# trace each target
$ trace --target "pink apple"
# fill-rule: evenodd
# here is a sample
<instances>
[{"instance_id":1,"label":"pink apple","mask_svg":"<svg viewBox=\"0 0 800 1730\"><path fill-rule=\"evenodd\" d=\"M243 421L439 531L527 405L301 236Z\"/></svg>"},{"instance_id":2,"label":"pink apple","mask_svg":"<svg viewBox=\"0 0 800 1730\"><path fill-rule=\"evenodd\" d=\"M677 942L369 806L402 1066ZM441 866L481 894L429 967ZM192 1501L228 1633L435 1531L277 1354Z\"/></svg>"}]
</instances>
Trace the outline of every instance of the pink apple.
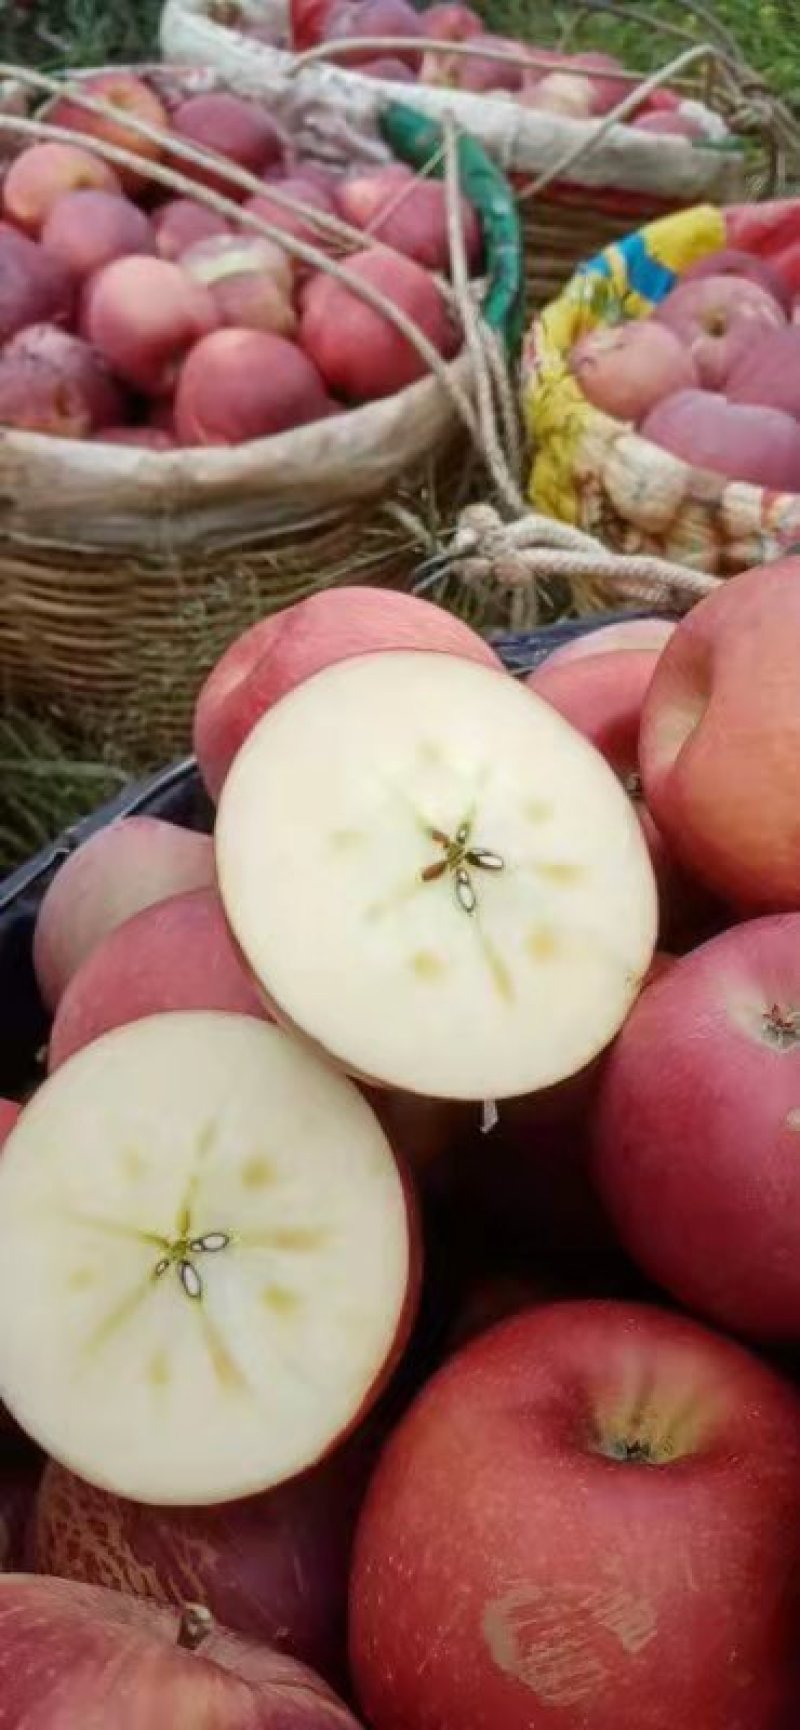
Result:
<instances>
[{"instance_id":1,"label":"pink apple","mask_svg":"<svg viewBox=\"0 0 800 1730\"><path fill-rule=\"evenodd\" d=\"M217 663L200 691L195 713L193 741L202 777L212 797L217 799L232 761L257 721L283 696L326 667L351 656L404 648L439 650L500 668L496 654L480 636L452 614L420 598L390 590L346 586L322 591L257 623L235 640Z\"/></svg>"},{"instance_id":2,"label":"pink apple","mask_svg":"<svg viewBox=\"0 0 800 1730\"><path fill-rule=\"evenodd\" d=\"M342 282L319 273L311 278L304 292L301 315L300 340L305 351L318 368L330 391L343 399L360 403L392 395L429 374L427 362L410 341L387 319ZM353 276L378 291L413 322L443 358L453 358L460 341L441 292L429 272L412 260L377 249L368 249L349 256L346 267Z\"/></svg>"},{"instance_id":3,"label":"pink apple","mask_svg":"<svg viewBox=\"0 0 800 1730\"><path fill-rule=\"evenodd\" d=\"M160 256L170 262L176 262L186 249L201 241L217 236L231 234L232 230L225 219L200 203L188 198L177 198L162 205L153 215L152 221L155 232L156 250Z\"/></svg>"},{"instance_id":4,"label":"pink apple","mask_svg":"<svg viewBox=\"0 0 800 1730\"><path fill-rule=\"evenodd\" d=\"M796 1609L800 1577L800 1405L795 1389L742 1348L679 1315L617 1302L564 1302L530 1309L471 1342L430 1382L391 1438L370 1488L358 1532L351 1595L351 1658L358 1696L367 1720L384 1730L618 1730L622 1725L644 1730L789 1730L798 1708Z\"/></svg>"},{"instance_id":5,"label":"pink apple","mask_svg":"<svg viewBox=\"0 0 800 1730\"><path fill-rule=\"evenodd\" d=\"M778 269L759 256L736 248L726 248L706 255L682 273L680 282L684 285L711 277L733 276L738 279L751 280L771 294L788 315L791 303L791 295Z\"/></svg>"},{"instance_id":6,"label":"pink apple","mask_svg":"<svg viewBox=\"0 0 800 1730\"><path fill-rule=\"evenodd\" d=\"M42 901L35 928L33 956L38 985L47 1007L54 1011L71 977L101 940L118 925L145 907L185 890L210 887L214 881L213 845L210 838L157 818L134 816L114 822L80 846L59 869Z\"/></svg>"},{"instance_id":7,"label":"pink apple","mask_svg":"<svg viewBox=\"0 0 800 1730\"><path fill-rule=\"evenodd\" d=\"M611 1053L601 1081L596 1111L597 1179L623 1242L646 1273L689 1307L729 1329L763 1339L800 1339L800 1106L800 915L786 914L754 920L727 931L684 958L642 995Z\"/></svg>"},{"instance_id":8,"label":"pink apple","mask_svg":"<svg viewBox=\"0 0 800 1730\"><path fill-rule=\"evenodd\" d=\"M131 254L152 254L155 250L155 238L152 226L145 214L128 199L100 190L77 190L61 196L53 206L44 224L41 237L44 250L61 261L78 280L83 280L116 258Z\"/></svg>"},{"instance_id":9,"label":"pink apple","mask_svg":"<svg viewBox=\"0 0 800 1730\"><path fill-rule=\"evenodd\" d=\"M189 445L233 445L291 430L326 417L336 411L326 393L322 376L306 353L284 337L261 330L228 328L207 337L192 350L180 374L175 402L176 428L179 442Z\"/></svg>"},{"instance_id":10,"label":"pink apple","mask_svg":"<svg viewBox=\"0 0 800 1730\"><path fill-rule=\"evenodd\" d=\"M189 97L177 107L172 117L173 128L178 138L197 145L228 160L235 166L257 176L283 162L283 149L280 132L272 118L259 103L229 92L218 91ZM187 177L235 199L245 196L224 173L181 160L178 167Z\"/></svg>"},{"instance_id":11,"label":"pink apple","mask_svg":"<svg viewBox=\"0 0 800 1730\"><path fill-rule=\"evenodd\" d=\"M50 379L56 406L60 392L62 411L66 407L67 415L78 422L80 430L88 433L121 418L125 405L123 393L100 356L89 344L56 325L44 323L24 327L6 346L3 359L7 364L13 360L37 372L43 380Z\"/></svg>"},{"instance_id":12,"label":"pink apple","mask_svg":"<svg viewBox=\"0 0 800 1730\"><path fill-rule=\"evenodd\" d=\"M72 316L75 296L72 277L62 264L48 255L32 239L5 225L0 230L0 343L6 341L18 331L30 325L45 321L66 324Z\"/></svg>"},{"instance_id":13,"label":"pink apple","mask_svg":"<svg viewBox=\"0 0 800 1730\"><path fill-rule=\"evenodd\" d=\"M3 182L3 212L12 222L37 238L56 205L66 193L89 189L110 194L120 194L120 182L113 169L98 156L78 144L73 145L57 142L45 142L28 147L12 163Z\"/></svg>"},{"instance_id":14,"label":"pink apple","mask_svg":"<svg viewBox=\"0 0 800 1730\"><path fill-rule=\"evenodd\" d=\"M337 201L343 217L374 240L379 241L434 271L450 273L450 252L445 188L440 180L420 179L399 164L383 168L358 171L343 182L338 191ZM460 213L468 264L471 269L476 268L481 252L481 229L475 209L463 196L460 201Z\"/></svg>"},{"instance_id":15,"label":"pink apple","mask_svg":"<svg viewBox=\"0 0 800 1730\"><path fill-rule=\"evenodd\" d=\"M664 400L642 421L641 435L697 469L707 469L729 479L780 492L800 493L800 429L796 421L780 410L726 402L725 398L712 391L686 390Z\"/></svg>"},{"instance_id":16,"label":"pink apple","mask_svg":"<svg viewBox=\"0 0 800 1730\"><path fill-rule=\"evenodd\" d=\"M275 243L259 235L249 233L242 236L214 236L189 247L181 256L181 268L211 293L221 323L226 326L270 332L291 337L296 328L297 320L292 303L293 267L288 255Z\"/></svg>"},{"instance_id":17,"label":"pink apple","mask_svg":"<svg viewBox=\"0 0 800 1730\"><path fill-rule=\"evenodd\" d=\"M591 95L591 114L599 116L605 116L620 105L633 94L636 87L634 80L626 76L621 62L615 57L603 51L582 51L566 63L571 73L589 75Z\"/></svg>"},{"instance_id":18,"label":"pink apple","mask_svg":"<svg viewBox=\"0 0 800 1730\"><path fill-rule=\"evenodd\" d=\"M194 345L219 325L215 302L207 289L191 279L180 267L158 258L132 256L119 259L108 265L88 282L83 314L84 333L122 379L135 388L156 395L168 394L174 385L183 360Z\"/></svg>"},{"instance_id":19,"label":"pink apple","mask_svg":"<svg viewBox=\"0 0 800 1730\"><path fill-rule=\"evenodd\" d=\"M732 369L727 382L727 394L730 402L767 407L784 412L800 420L800 327L791 324L785 328L761 337L750 352L742 354Z\"/></svg>"},{"instance_id":20,"label":"pink apple","mask_svg":"<svg viewBox=\"0 0 800 1730\"><path fill-rule=\"evenodd\" d=\"M170 118L159 96L147 81L124 67L90 73L81 80L81 88L86 95L102 101L118 112L119 118L91 111L68 96L58 99L49 112L48 119L55 125L66 128L89 140L94 138L125 150L146 162L158 161L163 153L162 143L141 134L125 124L126 114L163 134L170 130ZM120 177L128 192L136 192L150 184L144 170L120 169Z\"/></svg>"},{"instance_id":21,"label":"pink apple","mask_svg":"<svg viewBox=\"0 0 800 1730\"><path fill-rule=\"evenodd\" d=\"M362 75L393 82L410 83L416 82L416 75L406 62L389 54L361 63L358 70Z\"/></svg>"},{"instance_id":22,"label":"pink apple","mask_svg":"<svg viewBox=\"0 0 800 1730\"><path fill-rule=\"evenodd\" d=\"M665 397L698 384L698 373L690 351L673 331L650 320L596 329L578 341L570 352L570 367L588 401L608 415L636 425Z\"/></svg>"},{"instance_id":23,"label":"pink apple","mask_svg":"<svg viewBox=\"0 0 800 1730\"><path fill-rule=\"evenodd\" d=\"M692 610L680 624L660 660L643 708L640 749L645 795L657 823L677 855L715 891L750 912L800 908L800 694L795 671L794 632L800 628L800 560L791 558L735 576Z\"/></svg>"},{"instance_id":24,"label":"pink apple","mask_svg":"<svg viewBox=\"0 0 800 1730\"><path fill-rule=\"evenodd\" d=\"M424 34L421 20L414 7L403 0L347 0L330 11L324 33L326 42L333 44L359 38L418 38ZM375 55L376 49L355 49L349 50L341 49L336 53L335 64L360 68ZM400 58L416 73L419 69L422 57L420 50L415 48L399 49L392 45L391 53Z\"/></svg>"},{"instance_id":25,"label":"pink apple","mask_svg":"<svg viewBox=\"0 0 800 1730\"><path fill-rule=\"evenodd\" d=\"M427 7L420 15L421 32L435 43L460 43L473 40L484 33L485 25L471 7L461 4L456 0L441 0L437 4ZM423 83L458 85L463 67L463 56L432 49L425 54L420 72L420 78Z\"/></svg>"},{"instance_id":26,"label":"pink apple","mask_svg":"<svg viewBox=\"0 0 800 1730\"><path fill-rule=\"evenodd\" d=\"M719 277L704 277L675 287L657 307L653 317L676 333L690 350L696 365L701 385L711 391L724 390L733 367L742 354L750 352L760 336L786 326L785 315L777 300L757 282L724 274Z\"/></svg>"},{"instance_id":27,"label":"pink apple","mask_svg":"<svg viewBox=\"0 0 800 1730\"><path fill-rule=\"evenodd\" d=\"M566 641L547 656L546 666L552 667L573 660L608 652L629 651L635 652L648 651L659 654L674 633L675 623L654 615L650 617L622 619L584 632Z\"/></svg>"},{"instance_id":28,"label":"pink apple","mask_svg":"<svg viewBox=\"0 0 800 1730\"><path fill-rule=\"evenodd\" d=\"M459 67L458 86L463 90L481 93L503 90L518 92L522 87L524 79L526 50L521 43L509 37L483 32L479 40L472 38L474 46L498 51L497 56L472 54L458 56Z\"/></svg>"}]
</instances>

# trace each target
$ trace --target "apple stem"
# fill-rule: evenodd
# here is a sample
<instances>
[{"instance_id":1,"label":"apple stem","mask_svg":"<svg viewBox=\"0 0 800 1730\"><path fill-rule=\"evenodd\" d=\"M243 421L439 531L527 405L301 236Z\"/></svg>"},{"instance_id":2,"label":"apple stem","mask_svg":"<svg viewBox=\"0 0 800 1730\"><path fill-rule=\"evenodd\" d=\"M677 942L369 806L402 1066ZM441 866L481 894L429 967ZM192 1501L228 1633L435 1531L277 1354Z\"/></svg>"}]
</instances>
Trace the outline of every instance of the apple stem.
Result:
<instances>
[{"instance_id":1,"label":"apple stem","mask_svg":"<svg viewBox=\"0 0 800 1730\"><path fill-rule=\"evenodd\" d=\"M213 1617L205 1606L198 1604L187 1604L183 1606L177 1637L178 1647L189 1652L196 1652L214 1629Z\"/></svg>"}]
</instances>

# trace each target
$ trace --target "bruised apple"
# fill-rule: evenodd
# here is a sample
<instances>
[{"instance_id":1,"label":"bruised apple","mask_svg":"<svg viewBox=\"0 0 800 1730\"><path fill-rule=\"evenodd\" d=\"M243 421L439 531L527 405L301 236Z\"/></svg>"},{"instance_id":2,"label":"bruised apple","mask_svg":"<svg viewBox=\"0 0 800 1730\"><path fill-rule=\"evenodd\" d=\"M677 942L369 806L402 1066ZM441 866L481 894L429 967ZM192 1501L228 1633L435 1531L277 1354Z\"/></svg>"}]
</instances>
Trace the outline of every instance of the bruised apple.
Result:
<instances>
[{"instance_id":1,"label":"bruised apple","mask_svg":"<svg viewBox=\"0 0 800 1730\"><path fill-rule=\"evenodd\" d=\"M211 292L177 266L155 257L128 256L109 264L88 282L83 312L84 334L125 382L138 389L156 395L169 394L188 351L220 323Z\"/></svg>"},{"instance_id":2,"label":"bruised apple","mask_svg":"<svg viewBox=\"0 0 800 1730\"><path fill-rule=\"evenodd\" d=\"M445 189L441 181L421 178L399 165L363 171L344 181L338 190L338 205L346 220L365 231L369 236L434 271L447 272L450 266L450 257ZM463 196L460 201L461 220L468 265L474 269L479 260L481 248L480 226L473 206Z\"/></svg>"},{"instance_id":3,"label":"bruised apple","mask_svg":"<svg viewBox=\"0 0 800 1730\"><path fill-rule=\"evenodd\" d=\"M195 713L193 743L201 774L211 796L216 800L234 757L258 720L279 700L312 675L351 656L393 649L426 649L452 653L500 669L501 663L486 641L454 615L417 596L363 586L324 590L255 624L232 643L202 686Z\"/></svg>"},{"instance_id":4,"label":"bruised apple","mask_svg":"<svg viewBox=\"0 0 800 1730\"><path fill-rule=\"evenodd\" d=\"M48 1067L51 1073L87 1044L116 1027L160 1012L205 1009L263 1017L266 1009L232 942L217 891L208 888L188 891L150 905L108 933L73 975L59 1000L49 1042Z\"/></svg>"},{"instance_id":5,"label":"bruised apple","mask_svg":"<svg viewBox=\"0 0 800 1730\"><path fill-rule=\"evenodd\" d=\"M438 1098L485 1100L534 1091L580 1070L613 1036L642 984L655 944L656 888L644 840L626 794L599 754L542 701L501 672L448 654L393 650L341 661L302 683L258 722L233 763L222 790L215 836L219 887L234 936L276 1011L363 1080ZM279 833L266 815L281 810Z\"/></svg>"},{"instance_id":6,"label":"bruised apple","mask_svg":"<svg viewBox=\"0 0 800 1730\"><path fill-rule=\"evenodd\" d=\"M579 340L570 353L570 368L584 395L593 406L618 419L637 424L666 397L698 385L698 373L689 350L673 331L652 321L643 321L595 330Z\"/></svg>"},{"instance_id":7,"label":"bruised apple","mask_svg":"<svg viewBox=\"0 0 800 1730\"><path fill-rule=\"evenodd\" d=\"M3 183L3 213L16 225L35 237L39 235L55 206L66 193L90 189L108 194L120 194L120 182L113 169L99 157L77 144L42 142L24 151L11 163Z\"/></svg>"},{"instance_id":8,"label":"bruised apple","mask_svg":"<svg viewBox=\"0 0 800 1730\"><path fill-rule=\"evenodd\" d=\"M282 335L262 330L230 328L213 333L195 346L180 373L175 402L175 425L180 442L189 445L231 445L284 432L324 418L336 411L326 393L324 382L309 356Z\"/></svg>"},{"instance_id":9,"label":"bruised apple","mask_svg":"<svg viewBox=\"0 0 800 1730\"><path fill-rule=\"evenodd\" d=\"M429 364L408 338L380 312L342 282L320 273L313 276L305 288L301 314L300 341L335 396L358 403L388 396L425 377ZM441 292L430 273L413 260L378 249L366 249L347 258L348 273L378 292L409 319L443 358L452 358L461 343Z\"/></svg>"},{"instance_id":10,"label":"bruised apple","mask_svg":"<svg viewBox=\"0 0 800 1730\"><path fill-rule=\"evenodd\" d=\"M356 1720L315 1675L288 1657L223 1629L215 1629L203 1607L189 1606L182 1612L134 1600L120 1593L61 1580L14 1574L0 1578L0 1677L4 1730L58 1730L69 1723L90 1729L141 1730L159 1725L175 1730L301 1730L359 1730Z\"/></svg>"},{"instance_id":11,"label":"bruised apple","mask_svg":"<svg viewBox=\"0 0 800 1730\"><path fill-rule=\"evenodd\" d=\"M120 419L125 406L122 392L101 358L89 344L56 325L43 323L27 326L6 344L0 369L12 362L26 368L28 377L38 374L42 382L38 389L44 389L48 379L55 407L77 422L79 436Z\"/></svg>"},{"instance_id":12,"label":"bruised apple","mask_svg":"<svg viewBox=\"0 0 800 1730\"><path fill-rule=\"evenodd\" d=\"M792 417L780 410L728 402L723 396L708 390L684 390L664 400L645 417L640 429L643 436L694 467L707 469L729 479L780 492L800 492L800 427Z\"/></svg>"},{"instance_id":13,"label":"bruised apple","mask_svg":"<svg viewBox=\"0 0 800 1730\"><path fill-rule=\"evenodd\" d=\"M176 136L224 158L235 166L257 176L283 162L283 149L280 134L273 120L259 103L228 92L218 91L189 97L178 106L171 119ZM242 193L224 172L181 159L179 163L180 171L188 177L231 198L242 197Z\"/></svg>"},{"instance_id":14,"label":"bruised apple","mask_svg":"<svg viewBox=\"0 0 800 1730\"><path fill-rule=\"evenodd\" d=\"M250 234L242 237L215 236L189 247L181 256L181 268L210 291L221 323L226 326L265 331L288 336L295 331L297 320L292 304L293 270L287 254L276 244L261 236Z\"/></svg>"},{"instance_id":15,"label":"bruised apple","mask_svg":"<svg viewBox=\"0 0 800 1730\"><path fill-rule=\"evenodd\" d=\"M645 795L656 821L680 858L710 887L746 912L800 909L800 852L798 848L798 807L800 799L800 701L795 673L795 630L800 628L800 560L791 558L735 576L682 619L659 663L643 708L640 748Z\"/></svg>"},{"instance_id":16,"label":"bruised apple","mask_svg":"<svg viewBox=\"0 0 800 1730\"><path fill-rule=\"evenodd\" d=\"M106 1034L82 1050L39 1087L5 1144L0 1166L0 1384L11 1416L51 1457L90 1483L137 1502L181 1506L217 1505L270 1489L321 1461L367 1413L403 1349L415 1308L418 1259L411 1193L376 1117L357 1089L305 1046L265 1021L228 1013L197 1011L152 1016Z\"/></svg>"},{"instance_id":17,"label":"bruised apple","mask_svg":"<svg viewBox=\"0 0 800 1730\"><path fill-rule=\"evenodd\" d=\"M210 838L153 816L133 816L113 822L81 845L60 868L41 901L34 934L33 959L39 989L47 1008L54 1010L68 982L98 943L114 928L145 907L186 890L210 887L214 881L213 845Z\"/></svg>"},{"instance_id":18,"label":"bruised apple","mask_svg":"<svg viewBox=\"0 0 800 1730\"><path fill-rule=\"evenodd\" d=\"M357 1693L367 1720L382 1730L591 1730L689 1730L790 1730L798 1709L796 1621L800 1575L800 1404L795 1388L746 1351L681 1315L629 1303L587 1301L537 1305L474 1340L432 1379L393 1434L372 1481L357 1536L351 1595L351 1659Z\"/></svg>"},{"instance_id":19,"label":"bruised apple","mask_svg":"<svg viewBox=\"0 0 800 1730\"><path fill-rule=\"evenodd\" d=\"M654 320L672 330L688 348L694 361L701 386L708 391L724 390L732 369L742 354L749 353L762 336L786 326L785 313L775 297L756 281L722 275L701 278L678 286L659 304L652 316Z\"/></svg>"},{"instance_id":20,"label":"bruised apple","mask_svg":"<svg viewBox=\"0 0 800 1730\"><path fill-rule=\"evenodd\" d=\"M44 224L41 239L45 251L60 260L78 280L83 280L117 258L130 254L152 254L155 250L155 238L152 226L146 215L130 200L103 190L77 190L58 198Z\"/></svg>"},{"instance_id":21,"label":"bruised apple","mask_svg":"<svg viewBox=\"0 0 800 1730\"><path fill-rule=\"evenodd\" d=\"M345 1675L347 1583L355 1521L373 1464L376 1442L359 1434L314 1470L261 1496L210 1508L145 1507L93 1487L56 1465L48 1465L35 1505L28 1545L36 1572L112 1588L174 1605L200 1600L219 1622L305 1662L336 1685Z\"/></svg>"},{"instance_id":22,"label":"bruised apple","mask_svg":"<svg viewBox=\"0 0 800 1730\"><path fill-rule=\"evenodd\" d=\"M232 231L226 219L191 198L176 198L165 203L153 214L152 221L155 234L155 242L158 255L170 262L176 262L188 248L215 236L230 235Z\"/></svg>"}]
</instances>

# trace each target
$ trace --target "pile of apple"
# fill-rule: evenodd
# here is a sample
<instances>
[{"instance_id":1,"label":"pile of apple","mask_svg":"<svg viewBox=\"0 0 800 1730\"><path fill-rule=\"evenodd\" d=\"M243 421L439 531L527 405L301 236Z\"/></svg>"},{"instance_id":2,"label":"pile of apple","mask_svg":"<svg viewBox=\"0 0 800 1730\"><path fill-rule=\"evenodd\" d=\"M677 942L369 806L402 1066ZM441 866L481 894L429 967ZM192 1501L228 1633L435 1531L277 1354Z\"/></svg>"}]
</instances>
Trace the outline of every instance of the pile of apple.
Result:
<instances>
[{"instance_id":1,"label":"pile of apple","mask_svg":"<svg viewBox=\"0 0 800 1730\"><path fill-rule=\"evenodd\" d=\"M203 202L203 189L218 192L287 237L331 251L337 243L314 226L314 211L346 221L356 233L349 254L336 254L357 279L389 300L445 359L456 354L462 339L438 280L450 262L444 187L399 164L337 175L299 157L261 104L225 91L189 96L170 113L144 79L121 70L86 77L85 93L119 111L119 121L60 98L47 113L50 125L69 130L76 141L33 143L7 166L0 193L0 425L72 439L92 439L169 451L177 446L232 445L295 428L399 391L427 374L427 360L398 328L344 282L300 264L289 249L231 221ZM229 161L264 185L250 196L217 172L176 158L170 166L198 185L198 197L175 197L147 176L147 163L170 161L169 151L132 129L126 116ZM463 232L470 268L480 263L481 237L475 210L462 200ZM142 169L116 169L100 147L127 150ZM286 195L310 214L284 207Z\"/></svg>"},{"instance_id":2,"label":"pile of apple","mask_svg":"<svg viewBox=\"0 0 800 1730\"><path fill-rule=\"evenodd\" d=\"M775 491L800 494L800 276L796 240L767 261L738 248L712 253L690 268L652 313L641 321L605 326L579 340L570 353L570 367L588 401L605 413L637 427L646 438L695 467Z\"/></svg>"},{"instance_id":3,"label":"pile of apple","mask_svg":"<svg viewBox=\"0 0 800 1730\"><path fill-rule=\"evenodd\" d=\"M292 45L302 52L324 44L343 45L352 39L367 39L362 47L336 49L335 63L369 76L410 84L414 82L512 100L533 111L582 120L603 118L634 95L638 84L615 56L596 50L571 54L490 32L477 12L459 0L445 0L417 9L407 0L291 0ZM700 103L686 100L662 86L632 105L626 121L638 130L701 142L725 134L726 127ZM244 12L237 19L237 29L260 36L258 20ZM432 46L419 45L426 37Z\"/></svg>"},{"instance_id":4,"label":"pile of apple","mask_svg":"<svg viewBox=\"0 0 800 1730\"><path fill-rule=\"evenodd\" d=\"M363 588L330 590L255 625L224 654L198 695L194 749L216 813L213 836L140 815L115 822L81 846L53 878L37 918L33 965L51 1018L46 1077L24 1104L5 1102L0 1170L0 1506L8 1536L0 1585L0 1720L4 1730L163 1730L676 1730L795 1730L800 1713L800 1227L800 611L800 559L733 578L680 622L623 619L562 648L525 680L514 680L468 626L421 599Z\"/></svg>"}]
</instances>

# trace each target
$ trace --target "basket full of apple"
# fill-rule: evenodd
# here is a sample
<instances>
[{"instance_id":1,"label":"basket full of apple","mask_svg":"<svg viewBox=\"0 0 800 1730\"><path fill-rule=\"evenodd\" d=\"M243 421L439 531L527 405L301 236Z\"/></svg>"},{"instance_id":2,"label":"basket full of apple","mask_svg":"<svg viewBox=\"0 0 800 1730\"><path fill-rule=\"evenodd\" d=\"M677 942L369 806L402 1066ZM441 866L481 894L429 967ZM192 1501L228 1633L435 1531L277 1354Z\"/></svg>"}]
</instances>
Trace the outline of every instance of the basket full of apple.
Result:
<instances>
[{"instance_id":1,"label":"basket full of apple","mask_svg":"<svg viewBox=\"0 0 800 1730\"><path fill-rule=\"evenodd\" d=\"M225 1730L792 1730L800 1715L800 1387L800 1009L800 762L796 668L800 559L734 576L682 618L623 618L490 643L429 601L364 586L327 590L256 624L225 652L196 697L193 761L177 765L57 843L0 890L2 1156L0 1160L0 1497L8 1538L0 1584L2 1730L154 1730L186 1724Z\"/></svg>"},{"instance_id":2,"label":"basket full of apple","mask_svg":"<svg viewBox=\"0 0 800 1730\"><path fill-rule=\"evenodd\" d=\"M519 324L521 270L515 206L502 176L467 137L454 140L451 166L437 178L421 172L442 137L425 117L395 105L363 127L288 90L268 106L231 88L217 73L163 69L99 71L61 83L22 72L0 116L2 167L0 242L0 658L4 687L17 697L50 700L79 714L92 732L151 764L183 748L196 684L224 646L263 612L357 571L363 581L402 583L419 557L404 501L428 532L480 471L481 435L474 399L480 357L490 348L493 380L505 375L507 338Z\"/></svg>"},{"instance_id":3,"label":"basket full of apple","mask_svg":"<svg viewBox=\"0 0 800 1730\"><path fill-rule=\"evenodd\" d=\"M725 576L787 552L800 539L800 329L797 322L800 246L800 203L794 199L725 208L699 207L652 224L588 263L532 326L523 363L526 413L534 444L529 496L539 509L599 534L617 552L665 555L685 566Z\"/></svg>"}]
</instances>

